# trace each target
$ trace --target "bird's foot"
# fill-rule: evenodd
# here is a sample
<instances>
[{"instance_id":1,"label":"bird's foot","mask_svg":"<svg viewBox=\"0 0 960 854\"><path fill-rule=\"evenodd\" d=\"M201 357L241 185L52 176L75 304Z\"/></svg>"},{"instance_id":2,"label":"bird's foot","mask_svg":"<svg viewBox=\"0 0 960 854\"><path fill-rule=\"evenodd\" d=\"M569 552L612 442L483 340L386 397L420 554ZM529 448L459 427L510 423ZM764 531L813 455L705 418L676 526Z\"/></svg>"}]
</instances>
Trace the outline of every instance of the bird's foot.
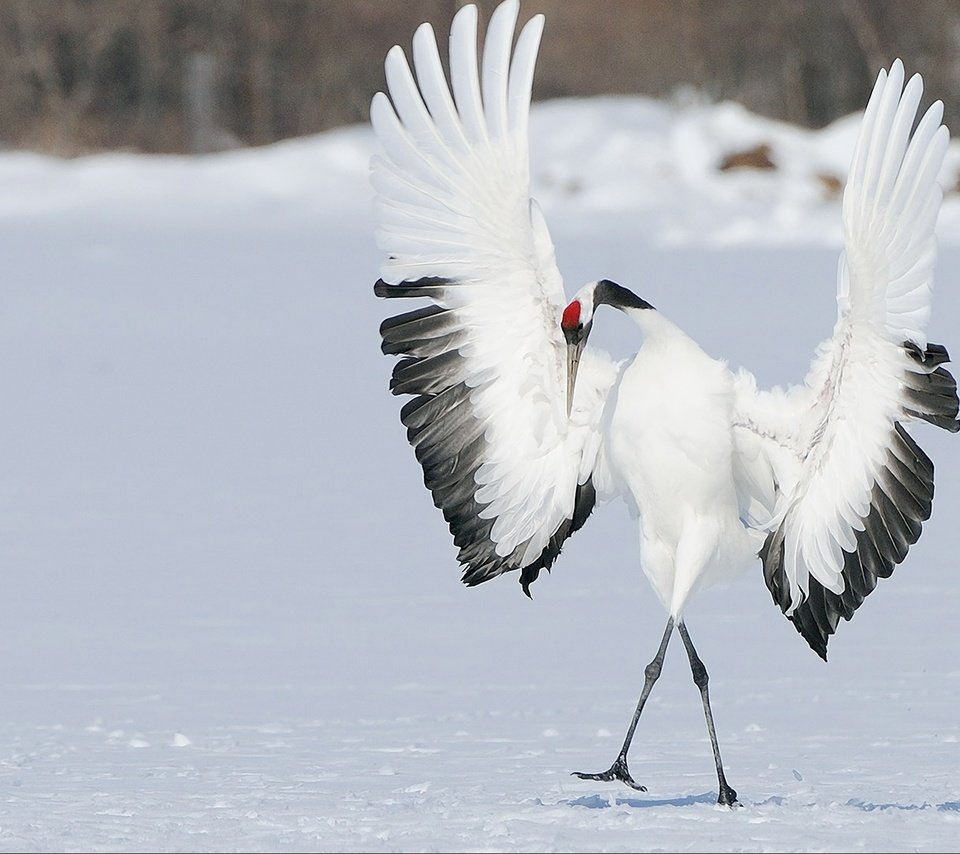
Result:
<instances>
[{"instance_id":1,"label":"bird's foot","mask_svg":"<svg viewBox=\"0 0 960 854\"><path fill-rule=\"evenodd\" d=\"M646 792L648 788L637 783L632 777L628 769L625 756L620 755L609 769L605 772L595 773L572 772L572 776L576 776L582 779L604 781L608 782L617 780L638 791ZM736 793L732 791L735 800Z\"/></svg>"},{"instance_id":2,"label":"bird's foot","mask_svg":"<svg viewBox=\"0 0 960 854\"><path fill-rule=\"evenodd\" d=\"M733 808L741 805L738 800L736 791L728 785L725 781L721 781L719 794L717 804L727 806Z\"/></svg>"}]
</instances>

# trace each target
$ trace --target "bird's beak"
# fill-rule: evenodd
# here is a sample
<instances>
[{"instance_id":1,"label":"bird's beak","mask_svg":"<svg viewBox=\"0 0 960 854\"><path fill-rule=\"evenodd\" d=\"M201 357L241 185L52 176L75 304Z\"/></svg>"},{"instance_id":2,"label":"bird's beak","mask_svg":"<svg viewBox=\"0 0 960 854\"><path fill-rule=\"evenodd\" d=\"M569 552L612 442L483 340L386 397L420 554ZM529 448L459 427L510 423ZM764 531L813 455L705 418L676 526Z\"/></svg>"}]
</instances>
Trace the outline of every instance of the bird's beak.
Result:
<instances>
[{"instance_id":1,"label":"bird's beak","mask_svg":"<svg viewBox=\"0 0 960 854\"><path fill-rule=\"evenodd\" d=\"M581 355L585 344L585 337L577 339L573 338L567 340L567 385L566 406L567 416L570 417L574 395L575 384Z\"/></svg>"}]
</instances>

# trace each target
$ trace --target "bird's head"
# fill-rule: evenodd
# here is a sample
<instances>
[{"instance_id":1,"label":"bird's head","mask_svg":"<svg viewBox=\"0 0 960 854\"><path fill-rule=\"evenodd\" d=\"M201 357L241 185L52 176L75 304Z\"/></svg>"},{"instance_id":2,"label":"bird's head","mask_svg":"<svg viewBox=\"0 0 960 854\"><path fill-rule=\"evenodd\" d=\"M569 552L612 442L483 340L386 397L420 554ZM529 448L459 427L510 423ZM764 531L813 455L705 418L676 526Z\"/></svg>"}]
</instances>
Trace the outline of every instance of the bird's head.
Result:
<instances>
[{"instance_id":1,"label":"bird's head","mask_svg":"<svg viewBox=\"0 0 960 854\"><path fill-rule=\"evenodd\" d=\"M585 285L564 309L561 318L561 327L567 346L567 413L569 418L572 406L575 384L581 356L592 327L595 309L602 304L610 305L621 310L636 309L653 309L651 305L628 289L607 279L603 279Z\"/></svg>"},{"instance_id":2,"label":"bird's head","mask_svg":"<svg viewBox=\"0 0 960 854\"><path fill-rule=\"evenodd\" d=\"M564 310L561 317L561 327L567 346L567 385L566 402L567 416L571 414L575 383L581 355L592 327L594 306L594 294L598 283L594 282L583 287Z\"/></svg>"}]
</instances>

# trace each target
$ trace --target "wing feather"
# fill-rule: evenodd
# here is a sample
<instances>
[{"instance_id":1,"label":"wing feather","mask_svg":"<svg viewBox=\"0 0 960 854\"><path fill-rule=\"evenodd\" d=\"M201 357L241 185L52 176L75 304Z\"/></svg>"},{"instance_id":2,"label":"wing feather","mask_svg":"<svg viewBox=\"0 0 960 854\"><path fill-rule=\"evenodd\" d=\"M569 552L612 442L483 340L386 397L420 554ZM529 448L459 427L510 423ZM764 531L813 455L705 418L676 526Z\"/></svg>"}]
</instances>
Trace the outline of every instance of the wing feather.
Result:
<instances>
[{"instance_id":1,"label":"wing feather","mask_svg":"<svg viewBox=\"0 0 960 854\"><path fill-rule=\"evenodd\" d=\"M451 148L461 156L469 151L470 147L453 101L441 63L434 30L428 22L417 27L412 43L414 63L416 71L417 85L439 134Z\"/></svg>"},{"instance_id":2,"label":"wing feather","mask_svg":"<svg viewBox=\"0 0 960 854\"><path fill-rule=\"evenodd\" d=\"M488 140L487 129L481 96L477 50L477 21L478 15L476 6L467 5L453 19L450 33L449 56L452 88L457 110L471 146L478 146Z\"/></svg>"},{"instance_id":3,"label":"wing feather","mask_svg":"<svg viewBox=\"0 0 960 854\"><path fill-rule=\"evenodd\" d=\"M850 619L880 578L889 576L918 538L932 506L934 466L902 425L919 419L954 432L960 429L956 381L941 364L949 359L943 346L927 343L926 332L936 252L934 228L942 197L937 181L948 138L939 101L931 106L910 135L923 87L917 74L903 87L904 71L898 59L888 72L881 71L866 109L843 200L844 248L838 273L838 318L832 337L819 348L803 386L787 395L758 391L748 374L738 378L737 430L739 477L745 521L769 533L761 553L765 580L774 599L815 651L825 658L828 640L841 618Z\"/></svg>"},{"instance_id":4,"label":"wing feather","mask_svg":"<svg viewBox=\"0 0 960 854\"><path fill-rule=\"evenodd\" d=\"M536 16L525 25L518 38L514 58L509 71L508 88L508 124L515 129L518 138L525 139L527 135L529 111L535 65L544 26L544 16Z\"/></svg>"},{"instance_id":5,"label":"wing feather","mask_svg":"<svg viewBox=\"0 0 960 854\"><path fill-rule=\"evenodd\" d=\"M402 127L406 129L416 147L423 153L434 157L447 170L456 165L457 157L431 118L411 71L405 54L399 46L394 46L387 54L384 66L387 85L393 96L393 107Z\"/></svg>"},{"instance_id":6,"label":"wing feather","mask_svg":"<svg viewBox=\"0 0 960 854\"><path fill-rule=\"evenodd\" d=\"M882 168L886 160L885 155L891 142L891 131L895 118L903 82L903 65L894 62L881 89L874 89L873 97L878 99L878 106L871 131L866 140L866 154L862 184L853 186L864 186L872 188L872 193L849 194L858 202L859 215L855 218L859 222L869 222L872 216L872 209L875 204L881 203L881 195L886 178Z\"/></svg>"},{"instance_id":7,"label":"wing feather","mask_svg":"<svg viewBox=\"0 0 960 854\"><path fill-rule=\"evenodd\" d=\"M492 139L497 141L508 135L508 113L507 109L509 68L512 42L519 11L518 4L500 4L493 12L488 28L483 50L483 102L487 125Z\"/></svg>"},{"instance_id":8,"label":"wing feather","mask_svg":"<svg viewBox=\"0 0 960 854\"><path fill-rule=\"evenodd\" d=\"M517 568L525 589L556 558L566 538L583 524L596 500L591 478L600 451L599 422L606 388L612 383L616 366L593 350L583 353L577 406L567 419L564 346L558 323L565 299L549 233L539 209L529 196L527 126L533 73L543 25L542 15L527 21L511 51L519 10L517 1L499 5L491 18L478 66L477 9L466 5L455 15L450 34L450 83L445 79L432 27L422 24L413 38L413 71L400 47L389 50L384 64L389 95L378 93L371 103L371 120L384 152L371 160L371 181L375 191L378 245L387 254L374 292L385 298L426 298L431 303L386 319L380 327L383 353L400 357L390 381L393 393L414 395L401 409L401 418L434 500L451 529L466 583L475 584Z\"/></svg>"}]
</instances>

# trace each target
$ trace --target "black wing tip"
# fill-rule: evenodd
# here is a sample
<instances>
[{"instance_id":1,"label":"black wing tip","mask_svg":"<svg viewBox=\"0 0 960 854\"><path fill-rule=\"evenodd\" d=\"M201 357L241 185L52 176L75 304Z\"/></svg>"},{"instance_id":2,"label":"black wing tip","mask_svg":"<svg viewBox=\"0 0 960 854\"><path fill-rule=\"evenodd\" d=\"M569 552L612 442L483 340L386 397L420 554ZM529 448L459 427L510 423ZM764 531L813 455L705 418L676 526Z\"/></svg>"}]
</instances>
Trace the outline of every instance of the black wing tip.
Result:
<instances>
[{"instance_id":1,"label":"black wing tip","mask_svg":"<svg viewBox=\"0 0 960 854\"><path fill-rule=\"evenodd\" d=\"M928 367L932 369L944 363L952 361L944 344L928 343L924 351L913 341L905 340L902 345L904 348L918 364Z\"/></svg>"},{"instance_id":2,"label":"black wing tip","mask_svg":"<svg viewBox=\"0 0 960 854\"><path fill-rule=\"evenodd\" d=\"M374 292L376 296L384 298L400 298L422 296L429 296L431 292L456 283L452 279L432 276L434 277L425 277L415 280L407 280L394 284L389 284L383 278L378 279L374 285Z\"/></svg>"},{"instance_id":3,"label":"black wing tip","mask_svg":"<svg viewBox=\"0 0 960 854\"><path fill-rule=\"evenodd\" d=\"M491 567L489 562L484 562L482 566L464 566L460 581L467 587L471 588L476 587L498 576L507 570L502 567Z\"/></svg>"},{"instance_id":4,"label":"black wing tip","mask_svg":"<svg viewBox=\"0 0 960 854\"><path fill-rule=\"evenodd\" d=\"M855 531L856 547L853 551L844 550L844 563L841 575L845 589L835 594L811 576L801 603L791 610L792 595L784 570L784 529L782 525L768 535L758 554L762 562L765 583L773 599L813 650L826 662L827 641L835 633L841 618L849 622L880 579L889 577L907 555L909 549L921 536L923 522L930 517L933 494L933 463L900 423L895 422L886 462L875 480L868 514L862 518L862 530Z\"/></svg>"},{"instance_id":5,"label":"black wing tip","mask_svg":"<svg viewBox=\"0 0 960 854\"><path fill-rule=\"evenodd\" d=\"M788 618L813 651L825 662L827 661L827 647L831 632L824 632L818 625L808 607L808 602L803 602Z\"/></svg>"},{"instance_id":6,"label":"black wing tip","mask_svg":"<svg viewBox=\"0 0 960 854\"><path fill-rule=\"evenodd\" d=\"M524 594L532 601L532 595L530 591L530 586L536 577L535 575L533 579L525 580L521 574L520 581L522 588Z\"/></svg>"},{"instance_id":7,"label":"black wing tip","mask_svg":"<svg viewBox=\"0 0 960 854\"><path fill-rule=\"evenodd\" d=\"M950 361L949 353L943 345L929 342L924 350L912 341L904 341L902 346L920 370L906 372L906 394L912 405L904 409L911 417L920 419L953 433L960 432L960 421L958 417L960 410L956 381L952 374L941 365Z\"/></svg>"},{"instance_id":8,"label":"black wing tip","mask_svg":"<svg viewBox=\"0 0 960 854\"><path fill-rule=\"evenodd\" d=\"M545 570L549 573L567 539L585 523L596 503L596 491L590 478L578 487L575 495L573 516L562 523L535 560L523 566L519 566L519 559L511 566L511 558L516 558L522 546L511 555L491 560L484 549L477 551L477 542L468 538L463 540L464 544L461 550L461 563L464 567L461 579L466 586L472 587L505 573L520 570L519 582L525 595L532 600L531 586L539 577L541 570Z\"/></svg>"},{"instance_id":9,"label":"black wing tip","mask_svg":"<svg viewBox=\"0 0 960 854\"><path fill-rule=\"evenodd\" d=\"M765 583L776 605L785 613L789 609L791 602L789 586L782 571L782 567L784 552L784 532L782 526L768 534L759 552L763 570Z\"/></svg>"},{"instance_id":10,"label":"black wing tip","mask_svg":"<svg viewBox=\"0 0 960 854\"><path fill-rule=\"evenodd\" d=\"M596 504L596 492L592 482L592 478L588 478L584 483L577 486L574 501L574 511L571 518L564 521L548 541L547 545L536 560L521 569L520 582L526 595L532 599L529 589L531 584L538 579L541 568L549 573L553 564L559 556L567 539L582 527L592 512Z\"/></svg>"},{"instance_id":11,"label":"black wing tip","mask_svg":"<svg viewBox=\"0 0 960 854\"><path fill-rule=\"evenodd\" d=\"M484 574L478 573L469 569L465 570L462 575L461 581L467 588L474 588L508 571L515 571L516 567L512 569L504 569L499 572ZM533 599L530 589L530 585L535 581L539 570L530 577L526 577L525 573L521 573L520 582L523 592L529 599Z\"/></svg>"}]
</instances>

